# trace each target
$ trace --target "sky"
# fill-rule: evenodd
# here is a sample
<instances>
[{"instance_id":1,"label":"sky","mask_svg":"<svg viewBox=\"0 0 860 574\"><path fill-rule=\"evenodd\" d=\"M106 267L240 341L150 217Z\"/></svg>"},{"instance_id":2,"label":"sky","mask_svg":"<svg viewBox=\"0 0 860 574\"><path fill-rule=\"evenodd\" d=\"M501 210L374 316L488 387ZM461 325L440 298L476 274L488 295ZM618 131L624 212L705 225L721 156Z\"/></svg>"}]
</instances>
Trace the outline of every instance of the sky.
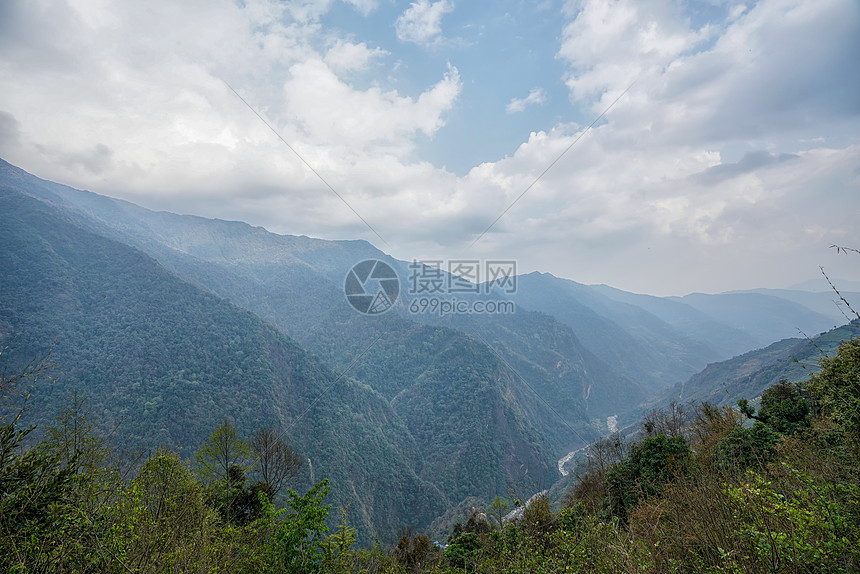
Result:
<instances>
[{"instance_id":1,"label":"sky","mask_svg":"<svg viewBox=\"0 0 860 574\"><path fill-rule=\"evenodd\" d=\"M40 177L158 209L252 223L274 232L332 239L365 239L401 260L515 260L520 274L537 270L585 283L605 283L630 291L663 295L788 286L814 279L827 287L818 267L845 281L860 281L860 254L836 252L830 245L860 248L860 6L856 0L762 0L758 2L642 0L531 1L423 0L404 2L389 0L182 0L134 2L103 0L3 0L0 4L0 157Z\"/></svg>"}]
</instances>

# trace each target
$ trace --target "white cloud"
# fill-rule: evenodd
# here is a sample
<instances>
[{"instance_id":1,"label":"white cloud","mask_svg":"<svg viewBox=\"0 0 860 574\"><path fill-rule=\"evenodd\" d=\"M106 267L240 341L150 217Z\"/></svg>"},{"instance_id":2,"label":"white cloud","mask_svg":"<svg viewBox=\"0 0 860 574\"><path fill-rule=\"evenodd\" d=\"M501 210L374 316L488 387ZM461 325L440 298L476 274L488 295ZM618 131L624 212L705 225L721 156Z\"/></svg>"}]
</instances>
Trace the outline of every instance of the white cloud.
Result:
<instances>
[{"instance_id":1,"label":"white cloud","mask_svg":"<svg viewBox=\"0 0 860 574\"><path fill-rule=\"evenodd\" d=\"M345 147L339 153L354 155L357 150L363 155L385 153L402 156L412 150L411 138L419 132L431 137L444 123L443 113L451 108L460 91L460 77L456 68L451 67L439 82L415 99L401 96L396 91L384 92L375 86L363 91L357 90L341 81L321 60L307 60L290 67L290 78L284 85L283 94L288 123L301 128L306 142L329 147Z\"/></svg>"},{"instance_id":2,"label":"white cloud","mask_svg":"<svg viewBox=\"0 0 860 574\"><path fill-rule=\"evenodd\" d=\"M378 7L378 0L344 0L346 3L351 5L362 14L365 16L369 15L372 12Z\"/></svg>"},{"instance_id":3,"label":"white cloud","mask_svg":"<svg viewBox=\"0 0 860 574\"><path fill-rule=\"evenodd\" d=\"M372 49L367 47L366 43L354 43L338 39L335 44L327 52L324 59L327 65L334 71L339 74L349 72L366 70L373 60L389 55L389 52L378 47Z\"/></svg>"},{"instance_id":4,"label":"white cloud","mask_svg":"<svg viewBox=\"0 0 860 574\"><path fill-rule=\"evenodd\" d=\"M0 110L0 154L4 154L12 150L20 144L20 122L11 114Z\"/></svg>"},{"instance_id":5,"label":"white cloud","mask_svg":"<svg viewBox=\"0 0 860 574\"><path fill-rule=\"evenodd\" d=\"M858 73L846 54L858 53L859 9L852 2L836 0L816 4L778 0L763 1L744 13L736 11L721 24L694 30L675 3L658 1L622 2L585 1L566 27L560 57L569 63L571 99L597 114L635 78L640 80L610 113L605 123L586 135L536 184L477 246L482 253L521 257L533 266L585 281L604 282L646 291L668 293L786 284L815 272L829 245L844 237L851 244L860 242L860 234L849 222L860 214L860 147L840 142L855 141L860 122L860 103L847 94L858 91ZM537 132L511 157L474 169L467 181L478 189L495 189L481 204L494 206L485 215L487 224L513 201L579 134L561 127L548 133ZM743 141L744 157L722 157L721 150Z\"/></svg>"},{"instance_id":6,"label":"white cloud","mask_svg":"<svg viewBox=\"0 0 860 574\"><path fill-rule=\"evenodd\" d=\"M764 0L743 13L728 17L723 24L693 30L678 4L664 0L627 1L589 0L566 28L559 56L572 66L567 82L573 101L591 103L592 112L597 113L633 80L638 80L625 105L618 108L623 117L675 141L709 141L713 143L735 139L753 139L809 129L822 120L860 111L856 94L860 88L860 75L849 54L860 53L860 41L857 37L860 7L847 0L823 0L814 4L799 0ZM714 44L702 49L706 39Z\"/></svg>"},{"instance_id":7,"label":"white cloud","mask_svg":"<svg viewBox=\"0 0 860 574\"><path fill-rule=\"evenodd\" d=\"M439 0L435 2L428 0L420 0L411 3L409 8L401 14L395 23L395 28L398 38L402 41L425 45L431 44L439 40L442 33L441 22L443 15L452 11L454 7L452 2L448 0Z\"/></svg>"},{"instance_id":8,"label":"white cloud","mask_svg":"<svg viewBox=\"0 0 860 574\"><path fill-rule=\"evenodd\" d=\"M509 114L516 113L524 111L527 106L532 105L538 105L546 102L546 95L543 89L539 88L531 89L526 98L513 98L506 107L506 112Z\"/></svg>"},{"instance_id":9,"label":"white cloud","mask_svg":"<svg viewBox=\"0 0 860 574\"><path fill-rule=\"evenodd\" d=\"M807 280L827 258L830 243L860 246L860 99L860 73L853 59L860 50L860 7L851 0L762 0L745 11L730 10L707 26L694 28L681 3L668 0L586 0L570 13L558 50L570 96L582 123L597 114L636 77L639 81L598 126L575 144L470 252L467 246L581 135L581 127L562 114L553 128L531 133L512 155L482 164L460 178L419 158L417 142L439 137L444 124L457 117L457 106L470 87L469 63L443 70L416 86L386 81L417 62L393 47L324 26L322 17L334 1L284 3L266 0L117 3L47 0L42 4L22 1L6 4L0 27L0 148L4 158L42 177L140 202L146 206L250 222L277 231L327 237L376 239L221 81L226 80L385 237L397 257L491 257L519 259L521 272L539 269L580 280L657 293L784 285ZM442 37L441 20L451 3L415 2L397 22L409 41L433 45ZM508 114L549 100L541 89L508 104ZM484 65L504 68L503 55Z\"/></svg>"},{"instance_id":10,"label":"white cloud","mask_svg":"<svg viewBox=\"0 0 860 574\"><path fill-rule=\"evenodd\" d=\"M444 123L444 115L460 93L459 73L452 66L439 81L413 98L372 86L363 91L341 81L335 74L361 70L387 52L335 36L323 57L313 46L321 31L317 21L328 2L281 3L258 0L241 7L227 1L196 6L170 3L148 9L137 5L75 5L66 16L68 27L60 26L33 4L23 2L16 8L20 19L31 27L19 31L37 42L4 41L3 81L18 76L14 89L2 91L0 107L20 142L37 142L39 147L16 146L6 157L56 179L91 188L110 182L112 189L153 194L207 193L206 188L283 186L284 175L301 186L308 176L303 167L221 81L228 81L291 142L322 164L332 166L347 153L341 171L368 154L385 153L403 157L413 148L410 138L420 133L431 137ZM58 31L46 38L37 31L45 26L58 26ZM210 181L202 186L199 178L205 173ZM79 54L74 60L64 57L66 52ZM313 174L305 184L316 186ZM57 1L57 10L68 7Z\"/></svg>"},{"instance_id":11,"label":"white cloud","mask_svg":"<svg viewBox=\"0 0 860 574\"><path fill-rule=\"evenodd\" d=\"M622 88L638 77L647 73L658 73L669 63L707 38L710 32L708 28L696 31L690 29L681 11L681 5L670 0L587 0L572 22L565 26L559 56L571 64L571 71L567 83L574 101L592 98L608 90Z\"/></svg>"}]
</instances>

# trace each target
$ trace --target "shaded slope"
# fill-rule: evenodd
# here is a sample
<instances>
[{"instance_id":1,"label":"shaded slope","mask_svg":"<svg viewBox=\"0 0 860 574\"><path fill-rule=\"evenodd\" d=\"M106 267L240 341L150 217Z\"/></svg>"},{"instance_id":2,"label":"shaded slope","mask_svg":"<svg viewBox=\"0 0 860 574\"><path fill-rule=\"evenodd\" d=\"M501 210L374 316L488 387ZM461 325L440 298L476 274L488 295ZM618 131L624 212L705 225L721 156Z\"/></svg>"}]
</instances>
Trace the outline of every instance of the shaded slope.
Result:
<instances>
[{"instance_id":1,"label":"shaded slope","mask_svg":"<svg viewBox=\"0 0 860 574\"><path fill-rule=\"evenodd\" d=\"M757 339L740 330L720 322L713 317L681 301L675 299L627 292L604 285L590 285L591 289L619 302L638 306L695 340L705 341L719 353L721 357L731 357L749 350L760 344Z\"/></svg>"},{"instance_id":2,"label":"shaded slope","mask_svg":"<svg viewBox=\"0 0 860 574\"><path fill-rule=\"evenodd\" d=\"M0 336L4 344L11 340L19 359L45 353L54 341L53 358L62 373L55 384L35 389L31 412L34 422L44 422L75 388L88 394L93 409L106 426L122 418L121 439L127 446L149 449L161 444L180 449L187 457L226 416L246 434L267 423L291 429L287 438L314 462L317 479L328 476L335 484L331 502L347 507L364 540L376 534L387 540L394 535L404 514L425 524L446 508L444 497L436 487L419 479L411 466L418 446L385 400L373 390L350 379L341 379L277 330L250 314L167 273L157 262L129 247L80 229L42 203L0 187L0 242L4 247L0 254ZM383 491L385 500L373 501Z\"/></svg>"},{"instance_id":3,"label":"shaded slope","mask_svg":"<svg viewBox=\"0 0 860 574\"><path fill-rule=\"evenodd\" d=\"M453 315L446 323L475 336L493 347L524 379L534 392L553 407L555 424L572 425L578 429L582 409L601 431L606 416L616 414L644 400L650 393L633 379L628 378L593 354L581 341L570 327L551 316L518 308L516 315ZM568 440L563 443L566 451L579 445Z\"/></svg>"},{"instance_id":4,"label":"shaded slope","mask_svg":"<svg viewBox=\"0 0 860 574\"><path fill-rule=\"evenodd\" d=\"M733 405L741 398L753 399L761 395L764 390L784 379L794 382L806 381L810 374L818 370L818 361L823 357L833 355L841 342L860 335L860 321L855 321L827 332L810 339L785 339L762 349L752 351L722 362L712 364L683 383L676 385L662 394L658 402L662 403L674 398L680 401L707 401L719 405Z\"/></svg>"},{"instance_id":5,"label":"shaded slope","mask_svg":"<svg viewBox=\"0 0 860 574\"><path fill-rule=\"evenodd\" d=\"M437 367L436 349L424 341L433 339L437 326L448 326L478 335L506 331L509 342L513 338L528 342L543 338L541 344L506 344L499 349L505 358L523 364L545 363L545 347L564 348L564 353L554 355L553 366L563 359L570 366L567 377L558 377L555 369L529 369L527 381L546 390L547 398L565 395L570 398L563 406L574 424L584 425L589 417L584 397L589 397L598 417L606 409L625 408L641 400L642 389L584 350L571 332L551 318L523 312L500 330L494 318L470 318L465 323L432 321L419 316L387 314L384 319L359 316L348 306L342 292L343 277L352 265L366 258L382 258L403 272L407 265L388 257L364 241L326 241L273 234L240 222L229 222L150 211L128 203L42 181L17 170L16 175L30 193L60 206L83 224L141 248L181 276L257 314L297 340L337 369L346 369L360 353L362 360L350 372L390 399L423 373ZM570 433L561 438L557 422L547 422L544 411L526 404L522 407L534 415L532 425L547 433L554 449L570 447ZM368 342L379 339L380 343L364 354ZM425 330L414 323L423 320L434 326ZM527 393L522 398L527 404L538 400ZM557 342L546 338L556 332Z\"/></svg>"},{"instance_id":6,"label":"shaded slope","mask_svg":"<svg viewBox=\"0 0 860 574\"><path fill-rule=\"evenodd\" d=\"M392 533L394 520L406 520L419 527L475 487L488 496L500 493L525 475L540 476L552 472L559 426L533 396L508 392L512 380L504 365L487 349L456 330L418 325L392 313L378 318L361 317L348 307L342 294L325 275L338 273L337 266L373 249L366 242L344 242L334 250L332 242L279 236L239 223L153 213L127 204L33 179L25 179L30 191L62 209L63 216L100 234L127 239L133 236L170 268L255 311L286 332L295 333L323 359L341 370L353 366L350 375L367 376L368 387L352 380L346 390L339 381L332 392L338 399L331 404L321 402L293 429L305 437L323 437L339 434L350 439L314 441L309 453L329 462L328 471L350 477L343 486L357 487L361 504L351 504L350 512L377 526L383 539ZM503 417L488 428L506 430L489 436L468 432L418 444L408 430L439 426L439 421L480 420L490 412ZM309 251L333 249L334 256L323 257L322 272L290 254L295 243ZM225 382L231 403L258 415L266 410L261 402L244 405L243 396ZM453 449L484 453L489 457L465 456L456 467L444 463ZM294 399L286 395L277 397L282 417L296 412L279 404ZM386 402L399 394L403 411L391 410ZM469 358L481 356L481 367L476 367L470 359L456 360L458 350ZM398 452L376 456L380 446L390 445ZM69 206L66 196L76 196L83 207ZM112 222L88 214L88 210L116 218ZM420 468L426 480L415 482L414 468ZM428 408L419 412L413 406L426 399ZM171 233L170 245L160 242L167 230ZM145 223L128 213L143 213ZM195 252L196 256L180 251L177 245ZM425 461L434 458L441 463L425 466ZM393 481L398 487L377 489ZM495 405L487 413L477 407ZM246 261L240 254L245 251L252 253ZM176 228L190 225L194 232ZM296 404L297 409L308 406L308 402ZM327 388L330 377L318 387ZM197 367L184 367L186 371L195 372ZM210 256L217 264L201 259ZM462 384L447 384L455 378Z\"/></svg>"},{"instance_id":7,"label":"shaded slope","mask_svg":"<svg viewBox=\"0 0 860 574\"><path fill-rule=\"evenodd\" d=\"M584 285L547 274L533 273L519 277L518 291L513 300L524 307L550 314L569 326L588 349L598 357L644 387L653 390L661 389L671 384L685 379L702 368L710 361L719 359L721 355L704 340L696 340L636 305L615 301Z\"/></svg>"}]
</instances>

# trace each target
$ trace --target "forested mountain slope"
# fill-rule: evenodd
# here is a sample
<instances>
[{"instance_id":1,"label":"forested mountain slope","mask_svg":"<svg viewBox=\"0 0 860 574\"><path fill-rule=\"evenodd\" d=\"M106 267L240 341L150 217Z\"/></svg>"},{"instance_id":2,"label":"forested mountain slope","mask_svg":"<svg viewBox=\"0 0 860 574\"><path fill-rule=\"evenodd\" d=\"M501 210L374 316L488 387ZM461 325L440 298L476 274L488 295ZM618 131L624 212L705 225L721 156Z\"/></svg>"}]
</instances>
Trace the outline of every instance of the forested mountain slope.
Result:
<instances>
[{"instance_id":1,"label":"forested mountain slope","mask_svg":"<svg viewBox=\"0 0 860 574\"><path fill-rule=\"evenodd\" d=\"M138 247L184 278L238 304L272 323L338 370L348 368L360 353L363 360L354 366L356 376L390 398L392 389L408 388L420 373L437 368L438 357L424 341L434 340L434 329L448 327L473 333L488 343L505 340L496 350L507 362L525 366L521 373L529 385L543 389L539 398L527 389L519 398L533 404L526 409L536 414L531 423L547 435L553 449L565 452L579 441L563 424L585 427L593 416L599 418L639 403L646 394L638 384L588 352L570 329L552 318L520 310L514 319L487 315L443 320L408 313L403 305L384 317L358 316L343 296L343 279L351 266L367 258L383 259L401 272L402 299L406 299L407 263L394 260L363 241L329 241L273 234L246 224L149 211L129 203L43 181L6 164L6 176L33 195L60 207L71 217L94 230ZM565 411L566 422L547 412L541 401L567 397L557 408ZM546 348L555 349L552 357L547 356ZM369 343L376 340L380 343L367 349ZM426 330L415 323L431 325Z\"/></svg>"},{"instance_id":2,"label":"forested mountain slope","mask_svg":"<svg viewBox=\"0 0 860 574\"><path fill-rule=\"evenodd\" d=\"M841 342L860 336L860 319L818 335L810 339L792 338L782 340L763 348L748 352L725 361L714 363L684 382L673 386L625 416L625 421L633 421L647 408L665 406L671 399L681 403L706 401L716 406L734 406L739 399L756 399L768 388L782 381L799 382L806 380L813 373L818 372L820 360L835 354Z\"/></svg>"},{"instance_id":3,"label":"forested mountain slope","mask_svg":"<svg viewBox=\"0 0 860 574\"><path fill-rule=\"evenodd\" d=\"M669 324L637 305L616 301L588 286L547 274L534 273L519 277L518 293L513 298L524 307L553 315L571 328L593 353L651 391L658 390L688 377L702 368L709 362L723 357L722 353L711 345L707 337L696 338ZM714 324L713 331L718 334L726 328Z\"/></svg>"},{"instance_id":4,"label":"forested mountain slope","mask_svg":"<svg viewBox=\"0 0 860 574\"><path fill-rule=\"evenodd\" d=\"M301 328L306 340L315 341L320 356L335 365L368 364L342 378L260 318L184 281L141 252L103 235L119 235L77 210L63 209L61 201L42 202L17 192L7 179L3 186L2 214L4 255L3 306L0 328L4 342L12 339L20 356L45 352L55 340L54 359L64 372L55 387L38 393L33 411L49 417L72 389L84 389L107 427L123 416L122 441L148 449L160 444L181 449L187 457L225 416L246 434L267 423L289 429L290 441L315 463L316 477L330 476L337 485L332 502L345 507L365 538L375 533L389 539L403 524L423 525L467 495L491 497L527 475L544 481L553 475L558 451L594 436L578 396L571 397L564 411L571 421L558 421L544 403L485 345L454 329L412 323L395 314L370 319L354 313L331 282L312 269L308 272L323 293L337 293L335 304L313 310L332 320L329 328ZM302 280L303 263L271 262L246 270L214 265L178 251L174 263L185 264L241 294L263 301L274 291L265 289L267 270L279 281ZM250 229L243 224L215 222L229 237L229 229ZM296 316L288 313L279 319L287 326ZM368 375L370 387L351 375ZM296 301L285 294L284 301L294 308ZM576 425L581 431L573 435L567 425Z\"/></svg>"},{"instance_id":5,"label":"forested mountain slope","mask_svg":"<svg viewBox=\"0 0 860 574\"><path fill-rule=\"evenodd\" d=\"M0 339L10 348L3 361L15 363L52 351L56 381L32 389L28 421L44 424L74 389L85 394L106 429L121 421L117 437L125 446L148 450L160 445L179 449L188 457L224 418L231 419L242 432L249 433L266 424L281 427L299 452L312 459L317 478L330 477L336 485L331 501L350 510L350 517L364 535L393 536L405 514L419 523L429 521L448 506L438 487L417 477L412 465L418 447L406 427L380 394L348 377L342 378L260 318L177 278L141 252L78 228L43 203L6 189L0 189L0 242L4 247L0 254Z\"/></svg>"}]
</instances>

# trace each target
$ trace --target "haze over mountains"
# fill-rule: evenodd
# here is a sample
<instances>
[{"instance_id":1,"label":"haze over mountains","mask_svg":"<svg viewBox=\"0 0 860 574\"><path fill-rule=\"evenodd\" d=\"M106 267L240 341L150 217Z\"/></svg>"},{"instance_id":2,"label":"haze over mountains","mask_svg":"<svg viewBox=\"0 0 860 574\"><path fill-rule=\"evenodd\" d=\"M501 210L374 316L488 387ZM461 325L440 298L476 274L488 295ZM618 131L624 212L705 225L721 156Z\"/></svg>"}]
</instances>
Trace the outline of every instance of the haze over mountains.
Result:
<instances>
[{"instance_id":1,"label":"haze over mountains","mask_svg":"<svg viewBox=\"0 0 860 574\"><path fill-rule=\"evenodd\" d=\"M107 428L122 418L119 437L130 445L148 449L163 443L190 455L225 416L246 434L265 424L276 424L311 463L317 478L333 477L333 503L345 507L365 542L375 536L388 540L406 523L420 528L470 496L491 499L516 483L531 480L549 485L558 478L557 459L608 431L607 419L659 397L711 398L721 385L736 385L736 393L753 392L760 386L736 382L756 369L734 375L714 364L802 333L814 336L848 322L831 293L773 290L663 298L625 292L603 285L588 286L540 272L518 276L515 293L493 292L494 300L514 302L515 314L418 314L409 309L416 296L405 289L413 262L395 260L365 241L333 241L275 234L246 224L148 210L130 203L44 181L2 161L0 165L0 344L10 346L6 359L21 360L50 350L61 373L52 384L33 389L32 421L43 422L74 388L85 393ZM368 259L383 260L399 272L402 293L392 311L376 316L360 315L347 302L342 287L349 268ZM779 343L765 351L782 362L799 353L796 341ZM831 336L830 341L858 334L849 327ZM805 348L803 361L812 360L811 347Z\"/></svg>"}]
</instances>

